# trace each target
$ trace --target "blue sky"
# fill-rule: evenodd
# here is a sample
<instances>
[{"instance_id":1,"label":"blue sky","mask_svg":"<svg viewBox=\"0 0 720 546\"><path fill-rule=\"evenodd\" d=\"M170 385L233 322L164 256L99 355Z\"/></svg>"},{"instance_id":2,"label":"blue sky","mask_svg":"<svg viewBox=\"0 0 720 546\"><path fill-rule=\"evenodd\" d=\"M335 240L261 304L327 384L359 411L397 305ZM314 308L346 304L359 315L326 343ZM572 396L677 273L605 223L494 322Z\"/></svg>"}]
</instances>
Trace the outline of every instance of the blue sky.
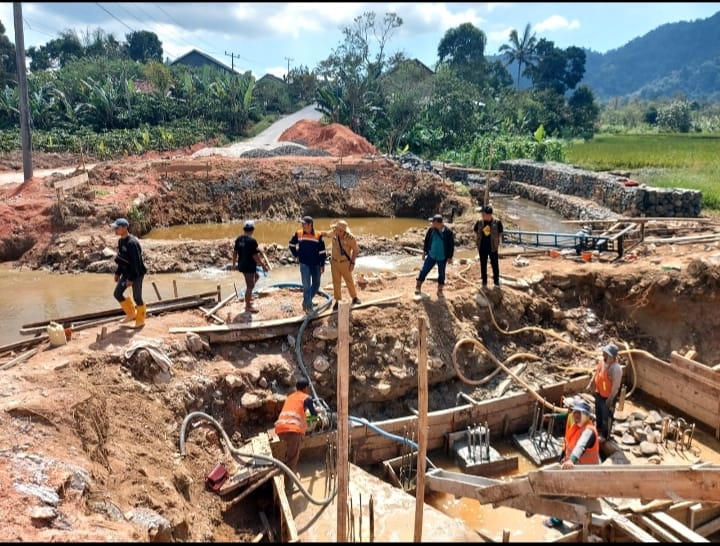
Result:
<instances>
[{"instance_id":1,"label":"blue sky","mask_svg":"<svg viewBox=\"0 0 720 546\"><path fill-rule=\"evenodd\" d=\"M603 53L622 46L664 24L707 18L720 11L720 3L417 3L211 3L138 2L134 3L22 3L25 47L43 45L67 29L75 30L81 38L99 28L123 41L129 32L143 30L155 31L162 44L165 57L173 60L195 48L240 71L250 70L258 77L268 72L281 76L291 67L304 66L312 69L343 41L342 28L350 26L354 18L368 11L374 11L380 20L385 13L393 12L402 18L403 24L389 40L386 53L403 52L410 58L417 58L432 68L437 60L437 46L447 30L469 21L487 35L486 55L495 55L513 28L521 35L526 24L530 24L537 38L552 40L557 47L579 46ZM0 19L11 41L15 42L13 2L1 2Z\"/></svg>"}]
</instances>

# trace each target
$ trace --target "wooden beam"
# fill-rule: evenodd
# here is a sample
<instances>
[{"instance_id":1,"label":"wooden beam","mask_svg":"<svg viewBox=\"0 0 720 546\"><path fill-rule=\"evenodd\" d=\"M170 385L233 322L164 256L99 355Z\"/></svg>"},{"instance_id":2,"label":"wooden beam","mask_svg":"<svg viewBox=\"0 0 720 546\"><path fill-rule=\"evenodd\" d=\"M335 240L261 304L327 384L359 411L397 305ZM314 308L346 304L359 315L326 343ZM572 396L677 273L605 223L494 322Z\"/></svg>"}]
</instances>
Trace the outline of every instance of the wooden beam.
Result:
<instances>
[{"instance_id":1,"label":"wooden beam","mask_svg":"<svg viewBox=\"0 0 720 546\"><path fill-rule=\"evenodd\" d=\"M671 516L663 512L655 512L648 515L652 518L667 527L674 533L684 542L709 542L705 537L689 528Z\"/></svg>"},{"instance_id":2,"label":"wooden beam","mask_svg":"<svg viewBox=\"0 0 720 546\"><path fill-rule=\"evenodd\" d=\"M682 542L678 537L652 519L648 515L640 514L637 519L640 525L653 535L664 542L670 542L677 543Z\"/></svg>"},{"instance_id":3,"label":"wooden beam","mask_svg":"<svg viewBox=\"0 0 720 546\"><path fill-rule=\"evenodd\" d=\"M119 316L123 314L122 309L119 307L108 310L52 319L49 320L21 325L22 330L37 327L44 327L48 326L50 322L56 322L62 324L74 322L78 322L112 316ZM163 300L162 305L192 300L203 299L215 296L217 292L206 292L194 295L182 297L170 300ZM148 304L148 313L157 304Z\"/></svg>"},{"instance_id":4,"label":"wooden beam","mask_svg":"<svg viewBox=\"0 0 720 546\"><path fill-rule=\"evenodd\" d=\"M526 476L506 481L494 481L478 482L461 473L449 474L435 478L428 475L428 486L435 490L442 491L458 496L476 498L481 504L496 503L521 496L536 495L563 496L672 499L677 500L720 501L720 467L657 466L653 465L604 466L588 465L565 470L540 470L529 472Z\"/></svg>"},{"instance_id":5,"label":"wooden beam","mask_svg":"<svg viewBox=\"0 0 720 546\"><path fill-rule=\"evenodd\" d=\"M428 427L427 423L428 401L428 394L427 345L427 327L424 317L420 316L418 320L418 407L419 411L418 424L418 443L415 503L414 536L414 542L422 542L422 536L424 505L425 479L425 472L427 448Z\"/></svg>"},{"instance_id":6,"label":"wooden beam","mask_svg":"<svg viewBox=\"0 0 720 546\"><path fill-rule=\"evenodd\" d=\"M279 474L273 477L273 487L277 501L278 501L280 514L282 535L281 542L298 542L298 533L294 518L285 491L284 476Z\"/></svg>"},{"instance_id":7,"label":"wooden beam","mask_svg":"<svg viewBox=\"0 0 720 546\"><path fill-rule=\"evenodd\" d=\"M654 543L659 541L654 537L624 516L620 514L614 514L611 519L611 523L623 532L630 536L635 542L644 543Z\"/></svg>"},{"instance_id":8,"label":"wooden beam","mask_svg":"<svg viewBox=\"0 0 720 546\"><path fill-rule=\"evenodd\" d=\"M572 502L541 497L534 495L523 495L501 501L496 505L510 507L530 513L535 514L541 514L558 517L563 520L575 523L582 523L585 519L588 509L585 505ZM598 510L601 509L598 502Z\"/></svg>"},{"instance_id":9,"label":"wooden beam","mask_svg":"<svg viewBox=\"0 0 720 546\"><path fill-rule=\"evenodd\" d=\"M58 190L64 191L78 187L85 184L89 183L88 172L84 172L80 174L72 177L57 181L54 184L54 188Z\"/></svg>"},{"instance_id":10,"label":"wooden beam","mask_svg":"<svg viewBox=\"0 0 720 546\"><path fill-rule=\"evenodd\" d=\"M720 500L720 466L695 467L676 465L661 466L649 465L626 465L610 466L580 465L572 469L562 470L539 470L528 473L527 478L534 493L540 495L561 495L599 497L642 498L681 500L716 501Z\"/></svg>"},{"instance_id":11,"label":"wooden beam","mask_svg":"<svg viewBox=\"0 0 720 546\"><path fill-rule=\"evenodd\" d=\"M720 517L718 517L697 527L694 532L701 536L706 537L719 531L720 531Z\"/></svg>"},{"instance_id":12,"label":"wooden beam","mask_svg":"<svg viewBox=\"0 0 720 546\"><path fill-rule=\"evenodd\" d=\"M350 306L349 302L340 302L338 309L337 372L337 444L336 481L337 487L336 506L337 510L336 517L337 527L336 542L348 542L348 511L347 500L349 496L349 436L348 421L349 409L348 405L349 391L349 328Z\"/></svg>"}]
</instances>

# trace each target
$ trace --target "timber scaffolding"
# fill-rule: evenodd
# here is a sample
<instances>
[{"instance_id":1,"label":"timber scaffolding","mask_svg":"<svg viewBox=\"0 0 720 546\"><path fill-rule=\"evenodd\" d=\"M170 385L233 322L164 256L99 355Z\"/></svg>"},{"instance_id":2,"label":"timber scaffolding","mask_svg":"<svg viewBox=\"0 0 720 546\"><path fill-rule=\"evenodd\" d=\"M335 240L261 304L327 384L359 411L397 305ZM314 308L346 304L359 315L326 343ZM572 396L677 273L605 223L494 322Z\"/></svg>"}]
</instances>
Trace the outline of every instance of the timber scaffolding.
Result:
<instances>
[{"instance_id":1,"label":"timber scaffolding","mask_svg":"<svg viewBox=\"0 0 720 546\"><path fill-rule=\"evenodd\" d=\"M526 515L540 514L561 518L572 525L557 541L654 542L662 541L709 542L707 537L720 531L720 465L702 463L661 465L629 464L628 458L609 456L604 464L560 470L556 464L510 479L495 479L433 468L426 472L428 451L447 448L450 435L481 422L497 439L528 432L537 411L538 397L555 408L566 398L578 395L588 383L587 375L544 386L539 389L428 413L426 330L424 319L419 317L418 364L418 409L415 415L372 423L347 416L348 347L347 304L341 303L338 319L338 347L337 430L312 433L305 437L302 458L320 461L330 453L337 457L330 467L339 500L348 498L348 502L334 502L337 537L348 537L348 511L350 483L356 493L373 478L355 466L383 464L389 479L389 467L400 459L408 461L408 430L418 439L411 460L416 464L414 536L407 527L386 537L374 537L379 540L423 540L423 517L428 518L424 497L427 490L475 499L481 503L524 510ZM674 352L669 363L645 352L629 349L620 353L634 365L623 367L624 380L632 379L633 387L662 404L670 405L720 437L720 371ZM301 540L295 518L307 523L305 540L313 541L308 528L321 517L326 505L316 512L304 499L292 503L286 496L281 475L274 480L275 500L280 512L281 540L292 542ZM267 433L273 455L281 460L284 447L271 428ZM603 452L623 453L612 440L604 443ZM377 485L371 503L381 504L382 491ZM390 518L397 522L408 515L397 513ZM503 538L509 538L509 531L503 531ZM332 539L327 533L321 540ZM428 535L437 532L426 528ZM447 534L443 540L453 541Z\"/></svg>"}]
</instances>

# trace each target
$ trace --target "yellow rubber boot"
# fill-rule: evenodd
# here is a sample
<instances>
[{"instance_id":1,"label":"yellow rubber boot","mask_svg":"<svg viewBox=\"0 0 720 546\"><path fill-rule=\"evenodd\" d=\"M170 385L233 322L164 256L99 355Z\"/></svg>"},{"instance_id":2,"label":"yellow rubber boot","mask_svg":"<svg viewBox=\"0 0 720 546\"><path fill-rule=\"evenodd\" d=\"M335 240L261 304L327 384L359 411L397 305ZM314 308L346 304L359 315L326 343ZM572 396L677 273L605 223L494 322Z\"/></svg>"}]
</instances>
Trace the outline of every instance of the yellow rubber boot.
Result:
<instances>
[{"instance_id":1,"label":"yellow rubber boot","mask_svg":"<svg viewBox=\"0 0 720 546\"><path fill-rule=\"evenodd\" d=\"M130 322L136 319L136 312L134 303L131 298L125 298L120 304L121 308L122 308L126 315L121 322L125 323Z\"/></svg>"},{"instance_id":2,"label":"yellow rubber boot","mask_svg":"<svg viewBox=\"0 0 720 546\"><path fill-rule=\"evenodd\" d=\"M146 311L146 305L144 304L136 307L136 316L134 328L139 328L143 327L145 323Z\"/></svg>"}]
</instances>

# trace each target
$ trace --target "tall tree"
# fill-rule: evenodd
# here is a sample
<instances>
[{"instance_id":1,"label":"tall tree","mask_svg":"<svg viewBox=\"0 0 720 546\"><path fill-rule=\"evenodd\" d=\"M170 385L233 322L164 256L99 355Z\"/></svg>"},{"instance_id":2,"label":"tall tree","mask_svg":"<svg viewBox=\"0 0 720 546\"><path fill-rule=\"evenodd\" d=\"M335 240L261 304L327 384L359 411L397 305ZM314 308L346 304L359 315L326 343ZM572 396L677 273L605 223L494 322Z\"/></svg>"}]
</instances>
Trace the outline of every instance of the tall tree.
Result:
<instances>
[{"instance_id":1,"label":"tall tree","mask_svg":"<svg viewBox=\"0 0 720 546\"><path fill-rule=\"evenodd\" d=\"M5 33L6 31L1 21L0 24L0 89L8 85L14 88L17 84L17 63L15 46L9 39Z\"/></svg>"},{"instance_id":2,"label":"tall tree","mask_svg":"<svg viewBox=\"0 0 720 546\"><path fill-rule=\"evenodd\" d=\"M162 45L157 35L151 31L135 31L126 35L126 46L128 56L133 60L144 63L154 60L162 63L163 55L163 50Z\"/></svg>"},{"instance_id":3,"label":"tall tree","mask_svg":"<svg viewBox=\"0 0 720 546\"><path fill-rule=\"evenodd\" d=\"M517 63L517 82L516 86L519 90L522 65L530 65L535 59L535 51L537 40L534 33L531 35L531 28L529 23L527 23L521 38L520 38L516 29L511 30L509 37L509 44L504 44L500 46L499 50L505 59L507 67L514 62Z\"/></svg>"},{"instance_id":4,"label":"tall tree","mask_svg":"<svg viewBox=\"0 0 720 546\"><path fill-rule=\"evenodd\" d=\"M445 64L452 68L459 77L467 81L480 85L485 82L486 63L484 52L487 41L486 34L471 23L463 23L457 27L448 29L438 45L438 56L440 64Z\"/></svg>"},{"instance_id":5,"label":"tall tree","mask_svg":"<svg viewBox=\"0 0 720 546\"><path fill-rule=\"evenodd\" d=\"M538 89L552 89L557 93L563 95L569 90L574 89L584 76L586 56L584 50L575 46L570 46L564 50L555 47L554 42L541 38L536 45L536 64L527 67L524 73L532 79L534 86Z\"/></svg>"},{"instance_id":6,"label":"tall tree","mask_svg":"<svg viewBox=\"0 0 720 546\"><path fill-rule=\"evenodd\" d=\"M355 18L352 26L343 28L344 42L337 47L328 58L322 61L317 68L318 74L329 83L319 87L317 95L329 99L327 104L333 104L333 115L341 114L340 122L348 126L355 132L371 140L371 133L375 124L375 118L379 113L382 106L382 97L379 80L387 64L385 49L394 31L403 24L402 19L394 13L386 13L382 21L378 21L374 12L367 12ZM343 103L343 108L334 108Z\"/></svg>"}]
</instances>

